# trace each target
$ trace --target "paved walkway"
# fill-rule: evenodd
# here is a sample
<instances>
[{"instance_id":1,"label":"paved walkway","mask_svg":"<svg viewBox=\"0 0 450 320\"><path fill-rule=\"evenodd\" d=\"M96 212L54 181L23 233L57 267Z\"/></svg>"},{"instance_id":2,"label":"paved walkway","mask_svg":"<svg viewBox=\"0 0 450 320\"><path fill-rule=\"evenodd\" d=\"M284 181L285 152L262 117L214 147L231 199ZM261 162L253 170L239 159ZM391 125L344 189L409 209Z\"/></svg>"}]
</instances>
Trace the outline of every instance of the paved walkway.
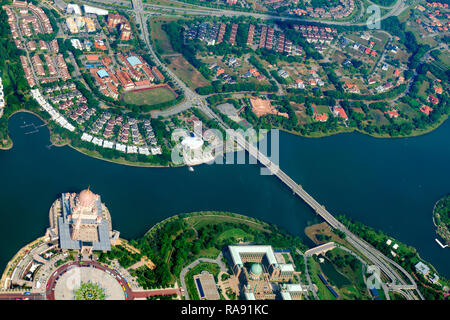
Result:
<instances>
[{"instance_id":1,"label":"paved walkway","mask_svg":"<svg viewBox=\"0 0 450 320\"><path fill-rule=\"evenodd\" d=\"M311 281L308 269L307 258L307 256L302 253L299 249L296 249L296 252L302 256L303 256L304 259L305 273L308 284L308 288L313 294L315 300L319 300L319 298L317 294Z\"/></svg>"}]
</instances>

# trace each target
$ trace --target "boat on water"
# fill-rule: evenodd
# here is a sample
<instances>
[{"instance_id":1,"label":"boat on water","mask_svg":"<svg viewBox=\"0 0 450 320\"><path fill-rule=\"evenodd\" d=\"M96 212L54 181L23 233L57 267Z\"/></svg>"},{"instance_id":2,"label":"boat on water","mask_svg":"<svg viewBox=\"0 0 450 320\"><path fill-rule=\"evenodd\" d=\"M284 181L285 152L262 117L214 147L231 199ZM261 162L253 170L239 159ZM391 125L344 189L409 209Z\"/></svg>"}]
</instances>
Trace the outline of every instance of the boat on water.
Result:
<instances>
[{"instance_id":1,"label":"boat on water","mask_svg":"<svg viewBox=\"0 0 450 320\"><path fill-rule=\"evenodd\" d=\"M188 168L189 171L193 172L194 170L194 168L190 166Z\"/></svg>"}]
</instances>

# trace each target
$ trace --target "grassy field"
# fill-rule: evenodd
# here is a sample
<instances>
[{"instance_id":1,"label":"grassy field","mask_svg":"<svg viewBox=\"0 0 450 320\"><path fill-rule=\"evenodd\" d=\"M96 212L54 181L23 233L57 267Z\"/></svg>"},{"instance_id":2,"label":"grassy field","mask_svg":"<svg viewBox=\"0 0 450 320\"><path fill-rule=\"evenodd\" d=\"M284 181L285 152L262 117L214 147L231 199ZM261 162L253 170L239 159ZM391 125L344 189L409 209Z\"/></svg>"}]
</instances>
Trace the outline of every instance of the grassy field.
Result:
<instances>
[{"instance_id":1,"label":"grassy field","mask_svg":"<svg viewBox=\"0 0 450 320\"><path fill-rule=\"evenodd\" d=\"M249 225L253 228L269 232L264 227L264 226L257 222L255 222L245 217L241 217L222 215L215 215L212 212L211 215L201 215L190 217L186 219L189 224L195 228L198 229L205 225L216 224L227 222L241 223Z\"/></svg>"},{"instance_id":2,"label":"grassy field","mask_svg":"<svg viewBox=\"0 0 450 320\"><path fill-rule=\"evenodd\" d=\"M174 20L170 18L157 18L159 19L154 19L150 21L150 32L153 43L157 52L162 55L167 54L172 54L177 53L173 49L171 45L168 37L166 33L161 27L164 24Z\"/></svg>"},{"instance_id":3,"label":"grassy field","mask_svg":"<svg viewBox=\"0 0 450 320\"><path fill-rule=\"evenodd\" d=\"M143 2L148 4L152 4L166 6L171 6L179 8L197 8L200 6L192 5L190 4L177 1L163 0L144 0Z\"/></svg>"},{"instance_id":4,"label":"grassy field","mask_svg":"<svg viewBox=\"0 0 450 320\"><path fill-rule=\"evenodd\" d=\"M360 261L357 261L355 271L348 263L341 265L333 262L334 269L345 277L350 283L339 288L339 291L346 299L353 300L367 299L368 298L366 285L364 281L363 276L361 271L362 265ZM336 259L336 257L344 260L348 260L351 256L350 254L340 248L336 248L331 251L328 254L331 259Z\"/></svg>"},{"instance_id":5,"label":"grassy field","mask_svg":"<svg viewBox=\"0 0 450 320\"><path fill-rule=\"evenodd\" d=\"M225 231L218 236L218 241L227 240L227 239L242 240L246 237L252 236L251 237L253 240L253 236L249 235L244 231L243 230L238 228L233 228L235 229L230 229Z\"/></svg>"},{"instance_id":6,"label":"grassy field","mask_svg":"<svg viewBox=\"0 0 450 320\"><path fill-rule=\"evenodd\" d=\"M199 254L196 256L203 258L205 258L216 259L220 252L221 251L213 247L210 248L206 249L204 249L200 250Z\"/></svg>"},{"instance_id":7,"label":"grassy field","mask_svg":"<svg viewBox=\"0 0 450 320\"><path fill-rule=\"evenodd\" d=\"M164 87L160 87L162 88L158 88L147 90L141 91L137 91L125 93L123 97L123 101L130 104L141 105L152 105L161 103L169 101L175 99L176 95L172 91Z\"/></svg>"},{"instance_id":8,"label":"grassy field","mask_svg":"<svg viewBox=\"0 0 450 320\"><path fill-rule=\"evenodd\" d=\"M419 90L418 95L425 99L427 98L426 91L429 87L429 85L428 81L424 81L420 87Z\"/></svg>"},{"instance_id":9,"label":"grassy field","mask_svg":"<svg viewBox=\"0 0 450 320\"><path fill-rule=\"evenodd\" d=\"M194 89L205 86L209 85L211 83L206 79L204 78L202 74L187 61L184 57L180 55L180 56L173 57L169 57L170 63L169 67L173 70L176 75L182 79L182 81L186 83L190 88Z\"/></svg>"},{"instance_id":10,"label":"grassy field","mask_svg":"<svg viewBox=\"0 0 450 320\"><path fill-rule=\"evenodd\" d=\"M167 34L162 28L162 24L175 20L172 18L157 18L150 21L151 38L157 52L168 62L169 66L183 82L193 89L200 87L209 85L209 81L203 77L199 71L195 68L179 53L173 50Z\"/></svg>"},{"instance_id":11,"label":"grassy field","mask_svg":"<svg viewBox=\"0 0 450 320\"><path fill-rule=\"evenodd\" d=\"M317 285L318 291L317 293L321 301L322 300L336 300L336 298L323 283L318 276L319 273L321 273L320 267L318 263L311 258L308 258L308 267L311 279L313 283Z\"/></svg>"}]
</instances>

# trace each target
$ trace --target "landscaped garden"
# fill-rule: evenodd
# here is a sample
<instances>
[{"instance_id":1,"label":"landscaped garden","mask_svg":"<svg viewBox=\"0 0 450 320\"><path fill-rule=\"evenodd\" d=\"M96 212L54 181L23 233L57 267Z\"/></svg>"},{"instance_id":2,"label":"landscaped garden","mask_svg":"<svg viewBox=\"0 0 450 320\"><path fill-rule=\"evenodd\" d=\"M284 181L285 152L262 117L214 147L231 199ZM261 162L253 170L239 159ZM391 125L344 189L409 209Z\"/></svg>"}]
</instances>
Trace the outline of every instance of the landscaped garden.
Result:
<instances>
[{"instance_id":1,"label":"landscaped garden","mask_svg":"<svg viewBox=\"0 0 450 320\"><path fill-rule=\"evenodd\" d=\"M106 297L105 290L98 285L89 281L90 282L82 283L74 292L75 296L75 300L105 300Z\"/></svg>"}]
</instances>

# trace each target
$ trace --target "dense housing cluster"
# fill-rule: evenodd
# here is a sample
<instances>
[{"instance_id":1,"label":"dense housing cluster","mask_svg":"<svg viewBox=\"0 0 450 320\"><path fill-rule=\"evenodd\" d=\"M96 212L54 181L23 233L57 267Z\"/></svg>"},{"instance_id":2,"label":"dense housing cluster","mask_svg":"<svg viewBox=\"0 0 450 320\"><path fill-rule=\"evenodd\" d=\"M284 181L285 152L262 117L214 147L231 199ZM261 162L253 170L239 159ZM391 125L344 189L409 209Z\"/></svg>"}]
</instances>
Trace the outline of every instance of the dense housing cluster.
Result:
<instances>
[{"instance_id":1,"label":"dense housing cluster","mask_svg":"<svg viewBox=\"0 0 450 320\"><path fill-rule=\"evenodd\" d=\"M315 8L311 6L306 6L305 9L296 8L289 10L289 13L300 16L309 16L314 18L339 19L345 18L351 15L355 8L354 0L340 0L338 5L329 7L330 6L324 7L317 7Z\"/></svg>"},{"instance_id":2,"label":"dense housing cluster","mask_svg":"<svg viewBox=\"0 0 450 320\"><path fill-rule=\"evenodd\" d=\"M20 58L25 75L30 87L34 87L39 83L48 83L60 80L66 81L71 78L65 59L59 51L59 47L56 40L46 41L40 38L40 34L53 34L53 29L49 19L42 9L30 3L19 1L13 1L13 5L5 5L4 8L8 16L8 22L10 26L13 38L18 49L27 51L29 55L21 55Z\"/></svg>"},{"instance_id":3,"label":"dense housing cluster","mask_svg":"<svg viewBox=\"0 0 450 320\"><path fill-rule=\"evenodd\" d=\"M449 30L450 21L449 20L450 10L447 3L433 2L426 2L425 5L418 4L415 8L417 10L418 16L415 21L418 25L420 29L425 31L430 34L435 34L444 33Z\"/></svg>"},{"instance_id":4,"label":"dense housing cluster","mask_svg":"<svg viewBox=\"0 0 450 320\"><path fill-rule=\"evenodd\" d=\"M149 119L138 120L135 118L99 109L91 105L93 97L85 87L73 79L69 70L68 64L80 71L92 76L95 85L104 96L118 100L123 92L141 91L162 87L172 90L165 82L165 77L156 67L151 65L140 55L130 50L114 52L112 56L105 53L111 46L102 29L98 17L105 17L112 36L116 29L119 33L119 41L131 40L131 25L123 15L110 14L105 10L85 6L83 11L75 4L66 5L63 9L69 16L61 22L61 30L67 39L60 42L54 37L55 29L44 10L30 3L15 0L12 5L5 5L4 7L16 46L24 52L20 57L26 80L33 89L31 93L33 97L44 111L61 127L73 133L86 145L91 144L98 148L115 150L126 154L157 155L162 153ZM74 50L68 55L67 48L69 43ZM42 33L49 36L42 38Z\"/></svg>"},{"instance_id":5,"label":"dense housing cluster","mask_svg":"<svg viewBox=\"0 0 450 320\"><path fill-rule=\"evenodd\" d=\"M131 52L124 54L118 52L115 64L109 56L103 56L101 59L99 55L85 55L86 61L85 67L89 70L96 82L96 84L104 95L115 99L119 99L119 86L125 91L143 90L151 88L154 81L163 82L165 78L156 66L150 67L146 61L141 57Z\"/></svg>"}]
</instances>

